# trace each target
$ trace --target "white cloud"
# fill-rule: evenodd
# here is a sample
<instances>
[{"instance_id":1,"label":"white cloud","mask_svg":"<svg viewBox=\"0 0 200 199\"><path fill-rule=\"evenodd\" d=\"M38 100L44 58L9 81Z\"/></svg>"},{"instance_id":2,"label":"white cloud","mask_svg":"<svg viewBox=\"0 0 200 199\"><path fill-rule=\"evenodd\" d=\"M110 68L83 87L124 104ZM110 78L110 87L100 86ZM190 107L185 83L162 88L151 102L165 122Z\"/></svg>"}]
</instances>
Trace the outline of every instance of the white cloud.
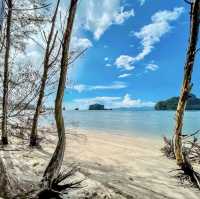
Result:
<instances>
[{"instance_id":1,"label":"white cloud","mask_svg":"<svg viewBox=\"0 0 200 199\"><path fill-rule=\"evenodd\" d=\"M109 59L110 58L106 57L105 56L104 61L108 61Z\"/></svg>"},{"instance_id":2,"label":"white cloud","mask_svg":"<svg viewBox=\"0 0 200 199\"><path fill-rule=\"evenodd\" d=\"M126 96L120 97L112 97L108 96L89 98L75 99L73 102L69 103L66 104L71 106L69 107L73 109L76 107L78 107L82 109L88 109L88 105L96 103L105 104L103 105L107 108L121 108L142 107L152 107L156 104L154 102L148 101L143 101L139 99L132 99L130 95L128 94L124 95Z\"/></svg>"},{"instance_id":3,"label":"white cloud","mask_svg":"<svg viewBox=\"0 0 200 199\"><path fill-rule=\"evenodd\" d=\"M133 61L134 61L133 57L126 55L122 55L120 56L116 59L115 64L118 68L122 68L126 70L130 70L129 71L134 69L136 67L132 66Z\"/></svg>"},{"instance_id":4,"label":"white cloud","mask_svg":"<svg viewBox=\"0 0 200 199\"><path fill-rule=\"evenodd\" d=\"M75 36L72 38L72 47L71 47L74 51L78 50L81 51L88 48L92 47L92 43L89 39L85 38L79 38Z\"/></svg>"},{"instance_id":5,"label":"white cloud","mask_svg":"<svg viewBox=\"0 0 200 199\"><path fill-rule=\"evenodd\" d=\"M69 89L74 90L80 93L84 91L88 91L101 90L116 90L125 88L128 86L123 82L114 82L113 84L107 85L92 85L78 84L70 86L68 86Z\"/></svg>"},{"instance_id":6,"label":"white cloud","mask_svg":"<svg viewBox=\"0 0 200 199\"><path fill-rule=\"evenodd\" d=\"M129 73L124 73L126 74L119 75L118 78L125 78L129 76L131 76L131 74Z\"/></svg>"},{"instance_id":7,"label":"white cloud","mask_svg":"<svg viewBox=\"0 0 200 199\"><path fill-rule=\"evenodd\" d=\"M69 88L75 90L80 93L86 90L87 88L87 86L83 84L78 84L76 85L75 85L71 88Z\"/></svg>"},{"instance_id":8,"label":"white cloud","mask_svg":"<svg viewBox=\"0 0 200 199\"><path fill-rule=\"evenodd\" d=\"M114 24L123 24L125 21L127 19L134 16L134 11L133 9L129 10L124 10L124 9L121 5L121 0L103 0L99 1L93 0L88 0L86 1L82 1L80 2L79 11L79 16L78 20L81 26L85 28L87 30L92 32L96 40L100 39L100 38L107 29Z\"/></svg>"},{"instance_id":9,"label":"white cloud","mask_svg":"<svg viewBox=\"0 0 200 199\"><path fill-rule=\"evenodd\" d=\"M132 99L129 94L126 94L123 99L122 102L122 107L151 107L155 105L155 103L151 102L141 101L143 100L137 99Z\"/></svg>"},{"instance_id":10,"label":"white cloud","mask_svg":"<svg viewBox=\"0 0 200 199\"><path fill-rule=\"evenodd\" d=\"M183 6L178 8L175 8L171 11L167 10L161 11L159 11L152 16L151 19L152 23L148 24L141 28L142 29L138 32L133 33L137 38L141 40L141 42L140 42L143 47L142 51L137 55L135 56L121 55L117 58L115 64L119 67L131 67L131 65L138 61L140 61L144 59L148 54L150 54L156 43L158 43L162 37L172 29L172 27L170 24L170 22L177 20L183 12L184 10Z\"/></svg>"},{"instance_id":11,"label":"white cloud","mask_svg":"<svg viewBox=\"0 0 200 199\"><path fill-rule=\"evenodd\" d=\"M81 99L75 99L74 102L81 103L85 103L89 104L94 103L99 103L113 101L119 100L122 98L120 97L114 97L104 96L102 97L87 98Z\"/></svg>"},{"instance_id":12,"label":"white cloud","mask_svg":"<svg viewBox=\"0 0 200 199\"><path fill-rule=\"evenodd\" d=\"M132 9L128 11L124 11L124 7L121 7L120 12L115 15L115 23L118 24L122 24L126 21L125 20L131 17L135 16L134 11L133 9Z\"/></svg>"},{"instance_id":13,"label":"white cloud","mask_svg":"<svg viewBox=\"0 0 200 199\"><path fill-rule=\"evenodd\" d=\"M159 69L159 66L155 64L152 63L148 64L145 68L147 69L145 70L155 71Z\"/></svg>"},{"instance_id":14,"label":"white cloud","mask_svg":"<svg viewBox=\"0 0 200 199\"><path fill-rule=\"evenodd\" d=\"M155 44L159 42L162 36L163 36L170 31L172 27L171 28L170 22L173 21L177 20L183 12L184 10L183 6L178 8L174 8L174 10L172 11L167 10L161 11L159 11L156 13L151 17L152 23L144 26L145 27L142 27L140 31L135 33L135 36L139 39L141 39L141 43L143 47L143 50L135 57L133 57L133 62L139 61L143 59L144 59L144 57L151 53L152 49L153 49Z\"/></svg>"},{"instance_id":15,"label":"white cloud","mask_svg":"<svg viewBox=\"0 0 200 199\"><path fill-rule=\"evenodd\" d=\"M113 66L111 65L113 64L108 63L104 66L109 67Z\"/></svg>"},{"instance_id":16,"label":"white cloud","mask_svg":"<svg viewBox=\"0 0 200 199\"><path fill-rule=\"evenodd\" d=\"M139 0L141 6L145 4L144 3L147 1L145 0Z\"/></svg>"}]
</instances>

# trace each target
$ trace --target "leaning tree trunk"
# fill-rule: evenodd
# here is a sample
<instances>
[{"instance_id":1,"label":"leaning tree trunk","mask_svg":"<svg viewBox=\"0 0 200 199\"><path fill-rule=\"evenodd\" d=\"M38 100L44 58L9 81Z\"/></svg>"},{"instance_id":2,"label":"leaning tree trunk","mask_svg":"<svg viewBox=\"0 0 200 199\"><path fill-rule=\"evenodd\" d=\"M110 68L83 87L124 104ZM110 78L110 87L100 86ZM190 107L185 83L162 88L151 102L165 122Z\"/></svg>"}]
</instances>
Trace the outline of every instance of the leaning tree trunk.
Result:
<instances>
[{"instance_id":1,"label":"leaning tree trunk","mask_svg":"<svg viewBox=\"0 0 200 199\"><path fill-rule=\"evenodd\" d=\"M55 23L59 5L60 4L60 0L58 0L57 3L55 11L53 16L52 19L51 29L48 38L47 43L44 60L44 68L42 77L41 82L40 90L39 91L39 95L36 108L34 115L33 121L30 138L30 146L36 146L38 145L37 140L37 130L39 114L40 114L42 107L42 102L44 97L44 93L46 85L46 82L48 77L48 73L50 65L49 61L50 59L51 53L53 49L55 44L53 40L52 46L51 44L53 37L55 27Z\"/></svg>"},{"instance_id":2,"label":"leaning tree trunk","mask_svg":"<svg viewBox=\"0 0 200 199\"><path fill-rule=\"evenodd\" d=\"M4 67L4 73L3 90L3 95L2 112L2 143L6 145L8 144L7 127L7 119L8 101L8 91L9 73L9 64L10 50L10 46L11 28L12 10L12 0L8 0L7 3L8 11L7 15L6 40L5 50Z\"/></svg>"},{"instance_id":3,"label":"leaning tree trunk","mask_svg":"<svg viewBox=\"0 0 200 199\"><path fill-rule=\"evenodd\" d=\"M191 78L195 59L196 49L198 38L199 29L200 17L200 0L196 0L190 5L192 6L191 13L191 27L190 34L189 45L187 53L187 58L184 70L184 78L180 96L177 109L176 112L176 123L174 135L174 151L177 163L177 164L185 173L190 175L190 177L194 178L193 174L195 174L190 171L193 170L193 169L182 150L182 132L183 120L184 112L192 85L191 84Z\"/></svg>"},{"instance_id":4,"label":"leaning tree trunk","mask_svg":"<svg viewBox=\"0 0 200 199\"><path fill-rule=\"evenodd\" d=\"M71 0L68 19L66 28L63 36L61 66L60 77L59 82L56 99L55 102L55 118L57 127L58 137L58 142L54 153L44 173L42 184L43 192L39 194L41 198L47 195L44 194L49 194L49 191L53 193L59 191L60 191L61 186L60 188L59 185L55 184L56 179L59 178L60 171L62 164L64 156L65 146L65 130L64 121L62 113L62 105L66 80L67 71L68 67L69 49L73 25L76 12L78 0Z\"/></svg>"}]
</instances>

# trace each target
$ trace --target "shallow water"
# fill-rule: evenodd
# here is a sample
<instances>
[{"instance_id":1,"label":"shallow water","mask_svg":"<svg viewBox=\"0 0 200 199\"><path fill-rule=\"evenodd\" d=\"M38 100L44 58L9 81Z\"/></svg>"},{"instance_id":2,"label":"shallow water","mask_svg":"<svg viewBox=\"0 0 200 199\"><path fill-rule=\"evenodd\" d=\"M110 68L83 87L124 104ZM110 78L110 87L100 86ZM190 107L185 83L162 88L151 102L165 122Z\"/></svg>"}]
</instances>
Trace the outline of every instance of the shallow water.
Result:
<instances>
[{"instance_id":1,"label":"shallow water","mask_svg":"<svg viewBox=\"0 0 200 199\"><path fill-rule=\"evenodd\" d=\"M112 110L114 111L65 111L64 115L66 127L75 127L88 130L92 130L112 133L127 134L139 135L150 136L157 136L161 137L165 135L171 136L174 128L175 118L175 111L118 111ZM189 111L185 113L184 122L184 129L183 127L185 133L192 133L200 128L200 111ZM53 117L48 117L48 123L53 121ZM47 121L47 119L45 119L45 124Z\"/></svg>"}]
</instances>

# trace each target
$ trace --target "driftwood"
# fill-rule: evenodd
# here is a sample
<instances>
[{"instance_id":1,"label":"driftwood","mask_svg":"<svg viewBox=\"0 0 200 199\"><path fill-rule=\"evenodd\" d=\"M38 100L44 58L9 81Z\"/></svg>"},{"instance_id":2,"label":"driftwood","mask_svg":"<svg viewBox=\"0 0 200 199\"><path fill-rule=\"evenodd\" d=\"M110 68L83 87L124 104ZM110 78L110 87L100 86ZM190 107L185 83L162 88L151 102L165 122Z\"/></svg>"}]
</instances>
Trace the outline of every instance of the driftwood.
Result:
<instances>
[{"instance_id":1,"label":"driftwood","mask_svg":"<svg viewBox=\"0 0 200 199\"><path fill-rule=\"evenodd\" d=\"M197 137L197 136L200 132L200 130L198 130L193 133L188 135L186 134L182 135L182 148L183 154L184 154L188 157L190 161L196 163L200 163L200 143L198 138ZM175 155L174 150L173 140L168 138L165 136L163 137L164 143L163 149L162 147L161 149L162 153L168 158L173 159L175 159Z\"/></svg>"},{"instance_id":2,"label":"driftwood","mask_svg":"<svg viewBox=\"0 0 200 199\"><path fill-rule=\"evenodd\" d=\"M200 130L197 131L189 135L182 135L182 151L184 159L184 163L182 167L176 171L181 171L175 176L177 176L183 184L184 181L188 181L194 186L199 188L200 186L200 174L195 171L194 170L191 163L195 163L199 164L200 162L200 143L197 137L196 137L199 132L200 134ZM166 157L171 159L175 159L176 158L175 156L174 149L173 140L167 139L169 138L164 137L164 146L161 150Z\"/></svg>"}]
</instances>

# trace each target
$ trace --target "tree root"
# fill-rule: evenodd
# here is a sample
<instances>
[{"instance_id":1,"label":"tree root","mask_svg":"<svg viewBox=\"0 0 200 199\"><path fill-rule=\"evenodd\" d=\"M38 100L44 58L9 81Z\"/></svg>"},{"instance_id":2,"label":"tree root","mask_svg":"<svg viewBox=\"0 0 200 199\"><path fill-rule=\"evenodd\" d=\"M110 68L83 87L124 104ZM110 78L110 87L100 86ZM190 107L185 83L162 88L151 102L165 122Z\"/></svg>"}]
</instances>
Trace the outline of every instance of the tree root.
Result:
<instances>
[{"instance_id":1,"label":"tree root","mask_svg":"<svg viewBox=\"0 0 200 199\"><path fill-rule=\"evenodd\" d=\"M200 174L195 171L192 166L191 162L199 163L200 161L200 145L196 136L200 131L199 130L189 135L183 135L183 148L184 162L181 166L180 164L180 169L176 169L180 171L182 171L175 177L178 177L180 179L181 183L184 183L186 181L190 183L195 187L199 189L200 189ZM171 159L175 159L174 149L173 146L173 141L165 137L164 138L164 146L161 150L166 157Z\"/></svg>"},{"instance_id":2,"label":"tree root","mask_svg":"<svg viewBox=\"0 0 200 199\"><path fill-rule=\"evenodd\" d=\"M82 188L81 183L85 180L80 180L73 182L67 183L63 182L71 177L73 177L78 170L79 169L75 167L70 170L71 171L64 172L59 174L57 178L55 179L54 180L52 184L51 189L43 189L39 191L36 198L39 199L48 199L52 198L59 199L63 199L62 195L68 193L66 192L70 189L78 189Z\"/></svg>"},{"instance_id":3,"label":"tree root","mask_svg":"<svg viewBox=\"0 0 200 199\"><path fill-rule=\"evenodd\" d=\"M180 170L184 172L183 173L179 175L179 177L181 180L185 180L184 179L190 182L191 182L192 185L199 189L200 189L200 174L195 171L192 166L189 160L185 154L184 157L184 164L180 166Z\"/></svg>"}]
</instances>

